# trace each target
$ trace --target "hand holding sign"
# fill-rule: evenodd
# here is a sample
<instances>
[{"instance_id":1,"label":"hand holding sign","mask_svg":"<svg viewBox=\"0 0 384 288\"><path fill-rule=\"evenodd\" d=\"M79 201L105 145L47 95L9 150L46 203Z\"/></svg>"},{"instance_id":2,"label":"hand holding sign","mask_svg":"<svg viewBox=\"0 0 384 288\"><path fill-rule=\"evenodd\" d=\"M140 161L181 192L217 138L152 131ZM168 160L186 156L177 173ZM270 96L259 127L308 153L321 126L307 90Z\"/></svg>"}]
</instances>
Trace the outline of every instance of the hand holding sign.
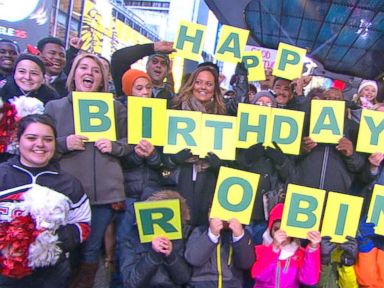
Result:
<instances>
[{"instance_id":1,"label":"hand holding sign","mask_svg":"<svg viewBox=\"0 0 384 288\"><path fill-rule=\"evenodd\" d=\"M152 248L155 252L164 254L164 255L168 257L172 252L173 248L172 242L167 238L165 237L157 237L152 240Z\"/></svg>"},{"instance_id":2,"label":"hand holding sign","mask_svg":"<svg viewBox=\"0 0 384 288\"><path fill-rule=\"evenodd\" d=\"M176 164L182 164L188 159L193 156L191 152L191 150L186 148L187 149L184 149L175 154L170 156L172 162L174 162Z\"/></svg>"},{"instance_id":3,"label":"hand holding sign","mask_svg":"<svg viewBox=\"0 0 384 288\"><path fill-rule=\"evenodd\" d=\"M70 151L81 150L85 150L84 140L85 141L89 140L88 139L87 137L79 135L72 134L72 135L67 136L66 141L66 145L68 150Z\"/></svg>"},{"instance_id":4,"label":"hand holding sign","mask_svg":"<svg viewBox=\"0 0 384 288\"><path fill-rule=\"evenodd\" d=\"M304 153L308 153L312 151L317 145L317 142L313 141L310 137L303 137L302 144L302 149Z\"/></svg>"},{"instance_id":5,"label":"hand holding sign","mask_svg":"<svg viewBox=\"0 0 384 288\"><path fill-rule=\"evenodd\" d=\"M310 242L309 244L311 248L316 249L318 248L320 243L321 243L321 236L319 231L311 231L307 233L307 238Z\"/></svg>"},{"instance_id":6,"label":"hand holding sign","mask_svg":"<svg viewBox=\"0 0 384 288\"><path fill-rule=\"evenodd\" d=\"M147 158L154 154L155 152L155 147L148 141L144 139L142 139L134 148L135 153L140 157L143 158Z\"/></svg>"},{"instance_id":7,"label":"hand holding sign","mask_svg":"<svg viewBox=\"0 0 384 288\"><path fill-rule=\"evenodd\" d=\"M329 236L323 236L321 242L321 264L326 265L328 265L329 264L331 259L331 255L334 249L336 248L337 244L332 242L331 241L331 237Z\"/></svg>"},{"instance_id":8,"label":"hand holding sign","mask_svg":"<svg viewBox=\"0 0 384 288\"><path fill-rule=\"evenodd\" d=\"M229 227L232 231L232 233L234 237L239 237L244 234L244 229L242 225L236 218L233 218L229 220Z\"/></svg>"},{"instance_id":9,"label":"hand holding sign","mask_svg":"<svg viewBox=\"0 0 384 288\"><path fill-rule=\"evenodd\" d=\"M347 138L346 137L342 137L339 141L338 146L337 144L336 149L340 152L345 156L349 157L352 156L354 150L352 142Z\"/></svg>"},{"instance_id":10,"label":"hand holding sign","mask_svg":"<svg viewBox=\"0 0 384 288\"><path fill-rule=\"evenodd\" d=\"M154 42L154 50L155 52L159 52L167 54L177 51L173 48L174 42L160 41L157 42Z\"/></svg>"},{"instance_id":11,"label":"hand holding sign","mask_svg":"<svg viewBox=\"0 0 384 288\"><path fill-rule=\"evenodd\" d=\"M379 167L384 158L384 154L380 152L378 152L371 154L368 158L369 162L371 166L371 168L378 167Z\"/></svg>"},{"instance_id":12,"label":"hand holding sign","mask_svg":"<svg viewBox=\"0 0 384 288\"><path fill-rule=\"evenodd\" d=\"M101 139L97 141L96 141L94 145L100 152L104 154L107 153L111 153L112 151L112 141L105 139Z\"/></svg>"},{"instance_id":13,"label":"hand holding sign","mask_svg":"<svg viewBox=\"0 0 384 288\"><path fill-rule=\"evenodd\" d=\"M355 264L357 258L358 246L357 240L353 237L349 236L346 236L346 237L348 241L345 242L340 245L340 249L343 250L343 253L340 260L342 265L347 266L351 266Z\"/></svg>"},{"instance_id":14,"label":"hand holding sign","mask_svg":"<svg viewBox=\"0 0 384 288\"><path fill-rule=\"evenodd\" d=\"M223 221L218 218L211 218L210 221L209 229L212 234L216 236L219 236L221 231L222 230L224 226Z\"/></svg>"}]
</instances>

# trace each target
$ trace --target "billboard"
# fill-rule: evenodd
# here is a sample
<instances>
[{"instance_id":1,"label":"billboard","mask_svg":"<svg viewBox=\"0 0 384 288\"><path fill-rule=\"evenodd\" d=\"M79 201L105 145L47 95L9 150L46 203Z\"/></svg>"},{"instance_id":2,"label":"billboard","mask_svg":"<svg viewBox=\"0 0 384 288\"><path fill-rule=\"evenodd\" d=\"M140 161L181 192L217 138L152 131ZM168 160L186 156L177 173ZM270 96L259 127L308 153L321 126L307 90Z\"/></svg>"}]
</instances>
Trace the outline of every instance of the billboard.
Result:
<instances>
[{"instance_id":1,"label":"billboard","mask_svg":"<svg viewBox=\"0 0 384 288\"><path fill-rule=\"evenodd\" d=\"M26 44L31 44L35 46L40 39L49 35L50 18L52 7L52 0L0 0L0 38L12 40L19 43L21 50L25 50Z\"/></svg>"}]
</instances>

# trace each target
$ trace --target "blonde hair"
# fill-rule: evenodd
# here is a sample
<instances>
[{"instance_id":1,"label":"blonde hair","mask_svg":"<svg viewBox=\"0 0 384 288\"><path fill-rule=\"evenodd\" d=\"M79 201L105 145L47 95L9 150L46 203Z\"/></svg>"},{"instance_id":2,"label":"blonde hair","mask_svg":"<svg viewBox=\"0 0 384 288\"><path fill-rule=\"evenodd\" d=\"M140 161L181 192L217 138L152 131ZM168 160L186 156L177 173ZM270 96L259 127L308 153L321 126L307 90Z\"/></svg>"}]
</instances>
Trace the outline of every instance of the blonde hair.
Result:
<instances>
[{"instance_id":1,"label":"blonde hair","mask_svg":"<svg viewBox=\"0 0 384 288\"><path fill-rule=\"evenodd\" d=\"M70 71L68 75L66 85L69 91L71 92L76 90L74 79L76 70L82 60L86 58L89 58L95 61L99 67L102 75L102 84L98 91L94 91L97 92L107 92L108 90L108 75L100 58L96 55L88 53L81 53L81 54L77 56L74 60Z\"/></svg>"},{"instance_id":2,"label":"blonde hair","mask_svg":"<svg viewBox=\"0 0 384 288\"><path fill-rule=\"evenodd\" d=\"M181 109L182 103L188 102L193 97L193 90L196 80L198 76L201 72L206 71L210 72L214 77L214 92L212 100L213 102L212 108L213 107L212 111L207 111L208 113L213 114L218 114L222 115L226 114L226 107L222 96L218 79L218 75L216 70L212 67L208 66L202 66L195 69L183 86L180 91L179 95L174 98L173 108L177 109Z\"/></svg>"},{"instance_id":3,"label":"blonde hair","mask_svg":"<svg viewBox=\"0 0 384 288\"><path fill-rule=\"evenodd\" d=\"M181 215L182 223L186 224L185 223L190 220L190 214L188 206L185 198L181 196L178 192L171 190L163 190L156 192L147 198L146 201L154 201L167 200L176 199L180 201Z\"/></svg>"}]
</instances>

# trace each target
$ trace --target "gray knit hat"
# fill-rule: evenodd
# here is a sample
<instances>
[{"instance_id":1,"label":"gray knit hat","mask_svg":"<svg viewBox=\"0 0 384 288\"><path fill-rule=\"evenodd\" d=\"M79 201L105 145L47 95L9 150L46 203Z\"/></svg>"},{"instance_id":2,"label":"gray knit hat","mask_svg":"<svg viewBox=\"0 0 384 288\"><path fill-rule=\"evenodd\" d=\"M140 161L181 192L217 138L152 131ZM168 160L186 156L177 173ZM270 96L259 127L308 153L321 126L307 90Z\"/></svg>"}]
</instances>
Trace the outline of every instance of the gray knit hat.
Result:
<instances>
[{"instance_id":1,"label":"gray knit hat","mask_svg":"<svg viewBox=\"0 0 384 288\"><path fill-rule=\"evenodd\" d=\"M258 100L262 97L266 97L270 99L272 103L271 107L276 107L277 105L277 104L276 100L274 96L271 92L265 90L257 93L255 95L251 104L256 104Z\"/></svg>"}]
</instances>

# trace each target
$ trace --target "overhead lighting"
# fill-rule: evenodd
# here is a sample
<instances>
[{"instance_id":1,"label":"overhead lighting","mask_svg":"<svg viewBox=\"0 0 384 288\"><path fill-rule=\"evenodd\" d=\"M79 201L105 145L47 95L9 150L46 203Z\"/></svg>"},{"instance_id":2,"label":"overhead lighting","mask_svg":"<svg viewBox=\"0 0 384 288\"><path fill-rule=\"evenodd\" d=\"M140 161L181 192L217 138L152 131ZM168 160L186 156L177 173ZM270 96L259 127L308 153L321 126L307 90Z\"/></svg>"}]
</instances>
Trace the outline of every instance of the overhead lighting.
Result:
<instances>
[{"instance_id":1,"label":"overhead lighting","mask_svg":"<svg viewBox=\"0 0 384 288\"><path fill-rule=\"evenodd\" d=\"M364 19L360 19L360 23L359 28L356 33L361 35L362 38L367 38L369 33L369 29L372 25L372 23Z\"/></svg>"}]
</instances>

